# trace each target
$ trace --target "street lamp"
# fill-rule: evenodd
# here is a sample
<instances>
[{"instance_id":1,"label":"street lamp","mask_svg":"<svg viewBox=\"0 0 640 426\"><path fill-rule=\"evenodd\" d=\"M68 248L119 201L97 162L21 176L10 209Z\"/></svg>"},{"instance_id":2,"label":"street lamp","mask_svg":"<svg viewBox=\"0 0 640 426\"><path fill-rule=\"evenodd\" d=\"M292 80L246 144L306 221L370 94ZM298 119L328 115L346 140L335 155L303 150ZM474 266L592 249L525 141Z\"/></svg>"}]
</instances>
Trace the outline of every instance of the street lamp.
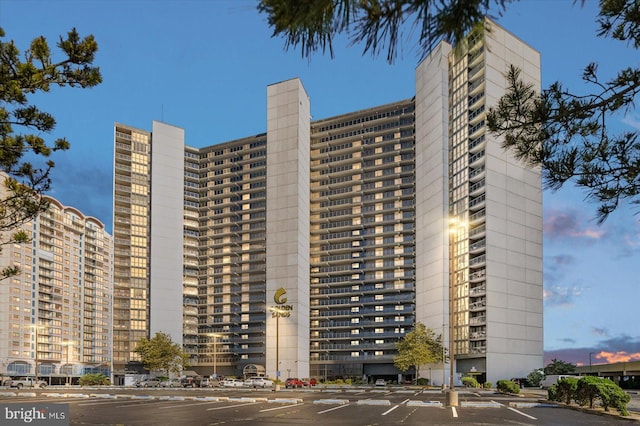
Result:
<instances>
[{"instance_id":1,"label":"street lamp","mask_svg":"<svg viewBox=\"0 0 640 426\"><path fill-rule=\"evenodd\" d=\"M67 347L66 354L66 386L70 386L69 375L69 358L71 347L75 345L75 343L76 342L67 340L67 341L61 343L62 345Z\"/></svg>"},{"instance_id":2,"label":"street lamp","mask_svg":"<svg viewBox=\"0 0 640 426\"><path fill-rule=\"evenodd\" d=\"M589 373L591 376L592 372L592 355L596 353L592 352L590 352L589 355Z\"/></svg>"},{"instance_id":3,"label":"street lamp","mask_svg":"<svg viewBox=\"0 0 640 426\"><path fill-rule=\"evenodd\" d=\"M217 339L224 336L225 335L214 333L207 333L206 336L214 338L213 339L213 375L217 380Z\"/></svg>"},{"instance_id":4,"label":"street lamp","mask_svg":"<svg viewBox=\"0 0 640 426\"><path fill-rule=\"evenodd\" d=\"M272 312L272 316L276 316L276 383L274 390L279 390L279 381L280 377L279 364L279 320L280 316L287 312L283 309L278 307L269 307L270 311Z\"/></svg>"},{"instance_id":5,"label":"street lamp","mask_svg":"<svg viewBox=\"0 0 640 426\"><path fill-rule=\"evenodd\" d=\"M457 266L456 263L456 244L458 240L457 235L460 231L466 229L466 223L453 218L449 221L449 355L450 361L449 384L449 389L446 395L446 401L448 406L458 406L458 393L454 390L455 358L455 334L456 316L454 310L455 304L454 304Z\"/></svg>"}]
</instances>

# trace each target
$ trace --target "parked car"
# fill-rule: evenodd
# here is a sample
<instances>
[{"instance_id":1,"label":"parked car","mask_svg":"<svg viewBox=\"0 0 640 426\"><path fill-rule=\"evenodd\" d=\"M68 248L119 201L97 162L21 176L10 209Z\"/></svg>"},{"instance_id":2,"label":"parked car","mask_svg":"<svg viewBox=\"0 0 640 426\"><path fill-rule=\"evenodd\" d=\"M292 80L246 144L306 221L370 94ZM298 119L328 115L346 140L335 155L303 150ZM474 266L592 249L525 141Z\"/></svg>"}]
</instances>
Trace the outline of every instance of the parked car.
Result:
<instances>
[{"instance_id":1,"label":"parked car","mask_svg":"<svg viewBox=\"0 0 640 426\"><path fill-rule=\"evenodd\" d=\"M317 385L317 380L314 378L304 378L301 380L302 382L303 387L313 387Z\"/></svg>"},{"instance_id":2,"label":"parked car","mask_svg":"<svg viewBox=\"0 0 640 426\"><path fill-rule=\"evenodd\" d=\"M386 381L383 379L377 379L375 382L375 386L386 386Z\"/></svg>"},{"instance_id":3,"label":"parked car","mask_svg":"<svg viewBox=\"0 0 640 426\"><path fill-rule=\"evenodd\" d=\"M161 382L160 385L160 387L169 388L178 387L182 387L181 381L178 379L169 379L171 380L166 380Z\"/></svg>"},{"instance_id":4,"label":"parked car","mask_svg":"<svg viewBox=\"0 0 640 426\"><path fill-rule=\"evenodd\" d=\"M215 379L207 378L203 378L200 384L200 387L214 387L219 386L219 381Z\"/></svg>"},{"instance_id":5,"label":"parked car","mask_svg":"<svg viewBox=\"0 0 640 426\"><path fill-rule=\"evenodd\" d=\"M33 377L19 377L21 378L12 379L10 383L10 387L14 387L20 389L24 387L30 387L43 388L47 386L46 382L42 380L37 380Z\"/></svg>"},{"instance_id":6,"label":"parked car","mask_svg":"<svg viewBox=\"0 0 640 426\"><path fill-rule=\"evenodd\" d=\"M153 378L151 379L144 380L136 383L136 387L146 387L144 388L153 387L160 387L160 386L162 382L158 379Z\"/></svg>"},{"instance_id":7,"label":"parked car","mask_svg":"<svg viewBox=\"0 0 640 426\"><path fill-rule=\"evenodd\" d=\"M224 379L221 383L221 386L226 387L242 387L243 385L243 381L239 379L231 378L226 378L228 379Z\"/></svg>"},{"instance_id":8,"label":"parked car","mask_svg":"<svg viewBox=\"0 0 640 426\"><path fill-rule=\"evenodd\" d=\"M267 378L262 377L252 378L252 386L255 387L265 388L268 387L273 387L274 384L273 381Z\"/></svg>"},{"instance_id":9,"label":"parked car","mask_svg":"<svg viewBox=\"0 0 640 426\"><path fill-rule=\"evenodd\" d=\"M285 382L285 388L300 388L303 386L303 382L298 378L287 378Z\"/></svg>"},{"instance_id":10,"label":"parked car","mask_svg":"<svg viewBox=\"0 0 640 426\"><path fill-rule=\"evenodd\" d=\"M182 387L199 387L201 386L202 378L198 376L191 376L189 377L185 377L181 379L181 383Z\"/></svg>"}]
</instances>

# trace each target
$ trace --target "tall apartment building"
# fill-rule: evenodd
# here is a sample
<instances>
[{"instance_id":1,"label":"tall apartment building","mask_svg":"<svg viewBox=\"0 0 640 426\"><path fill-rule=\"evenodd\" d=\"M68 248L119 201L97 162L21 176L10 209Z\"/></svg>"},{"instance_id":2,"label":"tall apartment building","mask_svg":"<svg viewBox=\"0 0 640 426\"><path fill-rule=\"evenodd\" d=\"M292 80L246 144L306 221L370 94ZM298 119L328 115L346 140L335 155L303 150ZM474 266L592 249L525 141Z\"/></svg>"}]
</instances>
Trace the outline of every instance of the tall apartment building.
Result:
<instances>
[{"instance_id":1,"label":"tall apartment building","mask_svg":"<svg viewBox=\"0 0 640 426\"><path fill-rule=\"evenodd\" d=\"M112 239L98 219L86 215L72 207L65 206L54 198L46 197L50 204L48 210L20 227L32 238L29 243L4 245L0 254L0 266L19 266L20 273L3 281L0 287L0 347L1 373L8 376L35 375L51 384L64 384L68 378L75 383L82 374L98 371L110 377L112 354Z\"/></svg>"},{"instance_id":2,"label":"tall apartment building","mask_svg":"<svg viewBox=\"0 0 640 426\"><path fill-rule=\"evenodd\" d=\"M485 29L477 29L455 49L443 41L417 68L415 98L311 122L309 98L298 78L267 87L267 133L202 148L186 146L182 129L155 121L151 132L116 123L114 224L116 284L114 346L116 370L124 372L138 338L160 331L167 332L191 354L191 365L202 374L240 375L248 371L265 371L270 377L398 377L393 362L395 343L420 322L444 336L447 347L452 330L456 373L472 373L490 381L520 376L542 365L542 198L540 170L526 168L501 149L500 142L485 130L485 111L505 92L505 73L510 63L522 69L524 78L539 86L540 54L489 20ZM449 366L429 365L432 383L441 383Z\"/></svg>"}]
</instances>

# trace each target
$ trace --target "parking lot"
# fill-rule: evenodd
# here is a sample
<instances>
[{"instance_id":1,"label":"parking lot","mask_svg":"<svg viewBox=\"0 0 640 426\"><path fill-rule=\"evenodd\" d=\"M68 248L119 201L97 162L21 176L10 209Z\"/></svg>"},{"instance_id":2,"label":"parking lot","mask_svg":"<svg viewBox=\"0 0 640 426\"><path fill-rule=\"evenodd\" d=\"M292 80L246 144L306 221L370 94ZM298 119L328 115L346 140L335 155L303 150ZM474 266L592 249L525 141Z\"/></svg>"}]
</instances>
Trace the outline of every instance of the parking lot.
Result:
<instances>
[{"instance_id":1,"label":"parking lot","mask_svg":"<svg viewBox=\"0 0 640 426\"><path fill-rule=\"evenodd\" d=\"M380 389L315 389L274 391L258 389L138 389L124 388L67 390L62 388L35 391L0 392L0 404L69 404L70 425L218 425L226 424L243 425L378 425L477 424L555 425L559 424L610 425L629 421L612 417L586 413L543 403L534 395L528 398L507 396L488 391L459 391L460 407L443 407L444 396L440 390Z\"/></svg>"}]
</instances>

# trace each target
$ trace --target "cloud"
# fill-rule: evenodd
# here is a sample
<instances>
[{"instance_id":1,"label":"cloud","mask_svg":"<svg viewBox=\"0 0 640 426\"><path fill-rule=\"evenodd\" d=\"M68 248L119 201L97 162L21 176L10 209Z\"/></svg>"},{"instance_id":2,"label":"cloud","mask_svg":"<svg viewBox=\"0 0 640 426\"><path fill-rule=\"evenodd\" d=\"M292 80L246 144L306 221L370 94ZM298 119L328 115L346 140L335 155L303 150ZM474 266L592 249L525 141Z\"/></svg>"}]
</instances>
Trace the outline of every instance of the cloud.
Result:
<instances>
[{"instance_id":1,"label":"cloud","mask_svg":"<svg viewBox=\"0 0 640 426\"><path fill-rule=\"evenodd\" d=\"M629 353L624 351L612 352L602 351L594 355L597 360L601 360L607 363L626 362L640 360L640 352L633 353Z\"/></svg>"},{"instance_id":2,"label":"cloud","mask_svg":"<svg viewBox=\"0 0 640 426\"><path fill-rule=\"evenodd\" d=\"M609 337L608 330L605 328L592 327L591 329L592 333L596 335L605 337Z\"/></svg>"},{"instance_id":3,"label":"cloud","mask_svg":"<svg viewBox=\"0 0 640 426\"><path fill-rule=\"evenodd\" d=\"M571 347L545 351L544 358L544 365L547 365L553 358L579 365L599 364L621 362L640 361L640 337L632 337L624 334L615 337L603 340L591 347L585 347L573 348ZM557 340L562 343L571 343L572 338L565 338ZM593 326L592 330L605 330Z\"/></svg>"},{"instance_id":4,"label":"cloud","mask_svg":"<svg viewBox=\"0 0 640 426\"><path fill-rule=\"evenodd\" d=\"M566 274L571 271L571 267L576 263L576 257L569 254L561 254L559 255L546 257L544 261L544 282L545 288L549 289L550 292L555 293L553 289L565 281Z\"/></svg>"},{"instance_id":5,"label":"cloud","mask_svg":"<svg viewBox=\"0 0 640 426\"><path fill-rule=\"evenodd\" d=\"M581 221L581 213L574 210L565 211L549 210L545 212L543 228L545 238L554 239L579 239L585 242L599 240L606 236L604 228L593 226L585 226Z\"/></svg>"},{"instance_id":6,"label":"cloud","mask_svg":"<svg viewBox=\"0 0 640 426\"><path fill-rule=\"evenodd\" d=\"M575 298L581 296L583 292L582 288L575 286L571 287L553 286L549 286L543 290L544 303L549 307L562 306L569 306L573 305Z\"/></svg>"}]
</instances>

